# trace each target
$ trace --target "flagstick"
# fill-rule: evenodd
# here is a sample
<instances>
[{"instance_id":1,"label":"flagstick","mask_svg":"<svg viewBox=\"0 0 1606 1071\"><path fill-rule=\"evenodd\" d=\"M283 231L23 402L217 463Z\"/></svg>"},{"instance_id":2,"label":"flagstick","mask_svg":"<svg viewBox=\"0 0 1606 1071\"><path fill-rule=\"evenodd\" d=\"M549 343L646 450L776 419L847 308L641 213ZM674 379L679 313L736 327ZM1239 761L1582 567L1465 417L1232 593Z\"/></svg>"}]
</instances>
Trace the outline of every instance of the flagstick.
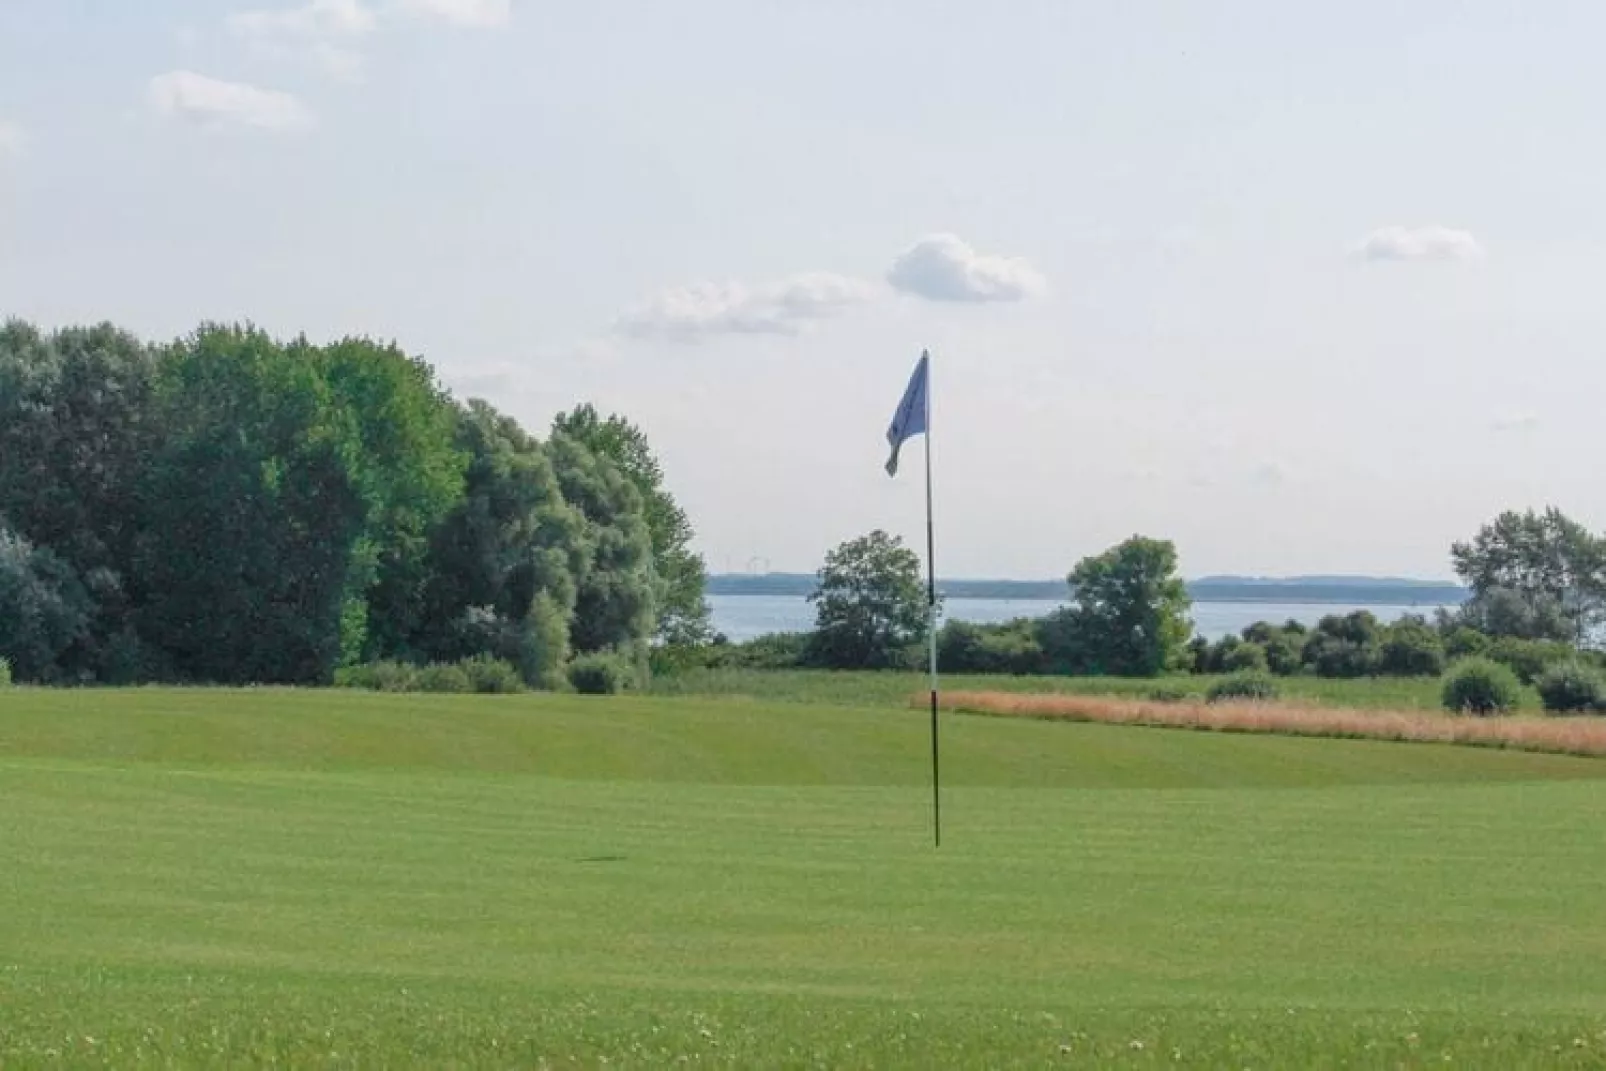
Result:
<instances>
[{"instance_id":1,"label":"flagstick","mask_svg":"<svg viewBox=\"0 0 1606 1071\"><path fill-rule=\"evenodd\" d=\"M940 848L941 838L940 803L940 774L938 732L938 717L937 604L935 581L932 469L931 391L929 361L928 357L926 392L926 427L925 440L928 565L928 628L930 683L930 703L934 829L934 845Z\"/></svg>"}]
</instances>

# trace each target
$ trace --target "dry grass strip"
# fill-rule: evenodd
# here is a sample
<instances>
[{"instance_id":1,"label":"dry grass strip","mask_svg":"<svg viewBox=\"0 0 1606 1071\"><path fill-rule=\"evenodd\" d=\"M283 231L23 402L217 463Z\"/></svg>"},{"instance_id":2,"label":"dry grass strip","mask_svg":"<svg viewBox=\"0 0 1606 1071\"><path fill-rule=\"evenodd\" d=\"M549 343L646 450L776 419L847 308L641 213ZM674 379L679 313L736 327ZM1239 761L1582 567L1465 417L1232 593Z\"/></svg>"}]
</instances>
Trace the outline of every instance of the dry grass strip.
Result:
<instances>
[{"instance_id":1,"label":"dry grass strip","mask_svg":"<svg viewBox=\"0 0 1606 1071\"><path fill-rule=\"evenodd\" d=\"M1158 702L1099 696L1017 694L979 691L949 693L941 697L942 708L961 713L1221 732L1256 733L1467 745L1606 758L1606 717L1510 717L1482 718L1418 712L1377 712L1284 703L1246 702L1242 703ZM917 706L929 703L929 694L911 703Z\"/></svg>"}]
</instances>

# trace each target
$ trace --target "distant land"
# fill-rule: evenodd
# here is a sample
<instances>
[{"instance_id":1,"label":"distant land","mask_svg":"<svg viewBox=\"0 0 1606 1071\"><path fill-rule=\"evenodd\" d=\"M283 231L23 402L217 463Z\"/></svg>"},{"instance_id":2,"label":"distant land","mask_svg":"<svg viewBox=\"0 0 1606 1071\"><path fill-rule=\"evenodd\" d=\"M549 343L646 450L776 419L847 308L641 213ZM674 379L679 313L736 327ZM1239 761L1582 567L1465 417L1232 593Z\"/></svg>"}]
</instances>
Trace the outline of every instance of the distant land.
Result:
<instances>
[{"instance_id":1,"label":"distant land","mask_svg":"<svg viewBox=\"0 0 1606 1071\"><path fill-rule=\"evenodd\" d=\"M1466 589L1454 583L1403 578L1331 575L1313 575L1276 578L1228 576L1208 576L1187 582L1189 593L1195 602L1252 602L1362 604L1395 606L1460 604L1469 596ZM1068 586L1064 580L1023 581L1019 580L939 579L939 591L948 598L1060 601L1068 595ZM709 595L806 596L814 590L818 581L813 574L771 573L767 574L725 574L710 576L706 589Z\"/></svg>"}]
</instances>

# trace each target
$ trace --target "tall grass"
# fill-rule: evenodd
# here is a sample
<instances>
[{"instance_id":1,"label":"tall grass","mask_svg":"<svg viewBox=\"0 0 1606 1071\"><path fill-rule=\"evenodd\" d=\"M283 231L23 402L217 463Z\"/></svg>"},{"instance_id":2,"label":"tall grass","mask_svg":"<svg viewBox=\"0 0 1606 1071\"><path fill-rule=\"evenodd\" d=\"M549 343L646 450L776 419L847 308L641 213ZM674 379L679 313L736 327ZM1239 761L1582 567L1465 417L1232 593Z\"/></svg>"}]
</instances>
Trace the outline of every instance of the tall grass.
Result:
<instances>
[{"instance_id":1,"label":"tall grass","mask_svg":"<svg viewBox=\"0 0 1606 1071\"><path fill-rule=\"evenodd\" d=\"M1207 731L1369 739L1403 742L1455 744L1606 758L1606 718L1576 718L1562 719L1454 717L1413 711L1373 712L1288 703L1250 703L1154 702L1098 696L1036 695L983 691L949 693L942 698L944 708L965 713ZM923 696L910 700L917 706L929 701Z\"/></svg>"}]
</instances>

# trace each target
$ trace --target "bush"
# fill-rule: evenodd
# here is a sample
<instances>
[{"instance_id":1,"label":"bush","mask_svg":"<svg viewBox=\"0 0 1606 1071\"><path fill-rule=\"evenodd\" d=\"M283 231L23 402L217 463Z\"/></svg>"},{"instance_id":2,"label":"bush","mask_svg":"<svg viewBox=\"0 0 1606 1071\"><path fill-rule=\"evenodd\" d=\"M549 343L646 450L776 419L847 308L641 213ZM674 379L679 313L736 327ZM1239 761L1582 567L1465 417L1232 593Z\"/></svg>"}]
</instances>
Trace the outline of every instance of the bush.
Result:
<instances>
[{"instance_id":1,"label":"bush","mask_svg":"<svg viewBox=\"0 0 1606 1071\"><path fill-rule=\"evenodd\" d=\"M411 690L430 693L464 694L473 691L473 683L461 664L438 663L425 666L417 671Z\"/></svg>"},{"instance_id":2,"label":"bush","mask_svg":"<svg viewBox=\"0 0 1606 1071\"><path fill-rule=\"evenodd\" d=\"M1328 678L1351 679L1375 675L1379 667L1381 651L1375 643L1359 642L1318 631L1311 634L1302 651L1303 660L1320 677Z\"/></svg>"},{"instance_id":3,"label":"bush","mask_svg":"<svg viewBox=\"0 0 1606 1071\"><path fill-rule=\"evenodd\" d=\"M610 654L589 654L577 658L571 663L568 672L570 682L578 693L594 695L612 695L625 691L634 684L634 672L630 664L618 655Z\"/></svg>"},{"instance_id":4,"label":"bush","mask_svg":"<svg viewBox=\"0 0 1606 1071\"><path fill-rule=\"evenodd\" d=\"M524 683L518 670L509 662L493 658L488 655L479 655L457 663L469 681L471 691L480 694L512 694L524 691Z\"/></svg>"},{"instance_id":5,"label":"bush","mask_svg":"<svg viewBox=\"0 0 1606 1071\"><path fill-rule=\"evenodd\" d=\"M1456 664L1444 678L1442 693L1443 706L1453 713L1486 716L1505 713L1517 706L1520 699L1521 685L1515 673L1506 665L1484 658L1468 658Z\"/></svg>"},{"instance_id":6,"label":"bush","mask_svg":"<svg viewBox=\"0 0 1606 1071\"><path fill-rule=\"evenodd\" d=\"M1187 701L1192 697L1185 689L1167 686L1159 686L1150 690L1147 695L1148 700L1161 703L1179 703Z\"/></svg>"},{"instance_id":7,"label":"bush","mask_svg":"<svg viewBox=\"0 0 1606 1071\"><path fill-rule=\"evenodd\" d=\"M1250 672L1265 673L1268 669L1268 661L1266 649L1259 642L1247 641L1238 644L1225 654L1222 660L1222 669L1229 673L1241 673Z\"/></svg>"},{"instance_id":8,"label":"bush","mask_svg":"<svg viewBox=\"0 0 1606 1071\"><path fill-rule=\"evenodd\" d=\"M1279 697L1279 688L1275 681L1263 672L1250 671L1232 674L1217 681L1207 691L1207 701L1212 703L1231 700L1252 701L1270 701Z\"/></svg>"},{"instance_id":9,"label":"bush","mask_svg":"<svg viewBox=\"0 0 1606 1071\"><path fill-rule=\"evenodd\" d=\"M1445 651L1437 633L1424 623L1403 622L1388 630L1379 658L1379 672L1385 675L1407 677L1436 677L1443 673L1445 666Z\"/></svg>"},{"instance_id":10,"label":"bush","mask_svg":"<svg viewBox=\"0 0 1606 1071\"><path fill-rule=\"evenodd\" d=\"M1568 645L1552 641L1533 640L1503 637L1490 644L1487 657L1510 668L1523 684L1533 684L1550 665L1576 657L1576 652Z\"/></svg>"},{"instance_id":11,"label":"bush","mask_svg":"<svg viewBox=\"0 0 1606 1071\"><path fill-rule=\"evenodd\" d=\"M0 687L10 687L12 683L11 669L9 660L0 656Z\"/></svg>"},{"instance_id":12,"label":"bush","mask_svg":"<svg viewBox=\"0 0 1606 1071\"><path fill-rule=\"evenodd\" d=\"M389 661L382 661L337 669L334 682L337 687L361 689L385 692L405 692L414 690L415 679L418 672L415 666Z\"/></svg>"},{"instance_id":13,"label":"bush","mask_svg":"<svg viewBox=\"0 0 1606 1071\"><path fill-rule=\"evenodd\" d=\"M1536 683L1545 710L1554 713L1598 712L1606 709L1606 677L1597 669L1582 661L1572 660L1551 665L1541 674Z\"/></svg>"}]
</instances>

